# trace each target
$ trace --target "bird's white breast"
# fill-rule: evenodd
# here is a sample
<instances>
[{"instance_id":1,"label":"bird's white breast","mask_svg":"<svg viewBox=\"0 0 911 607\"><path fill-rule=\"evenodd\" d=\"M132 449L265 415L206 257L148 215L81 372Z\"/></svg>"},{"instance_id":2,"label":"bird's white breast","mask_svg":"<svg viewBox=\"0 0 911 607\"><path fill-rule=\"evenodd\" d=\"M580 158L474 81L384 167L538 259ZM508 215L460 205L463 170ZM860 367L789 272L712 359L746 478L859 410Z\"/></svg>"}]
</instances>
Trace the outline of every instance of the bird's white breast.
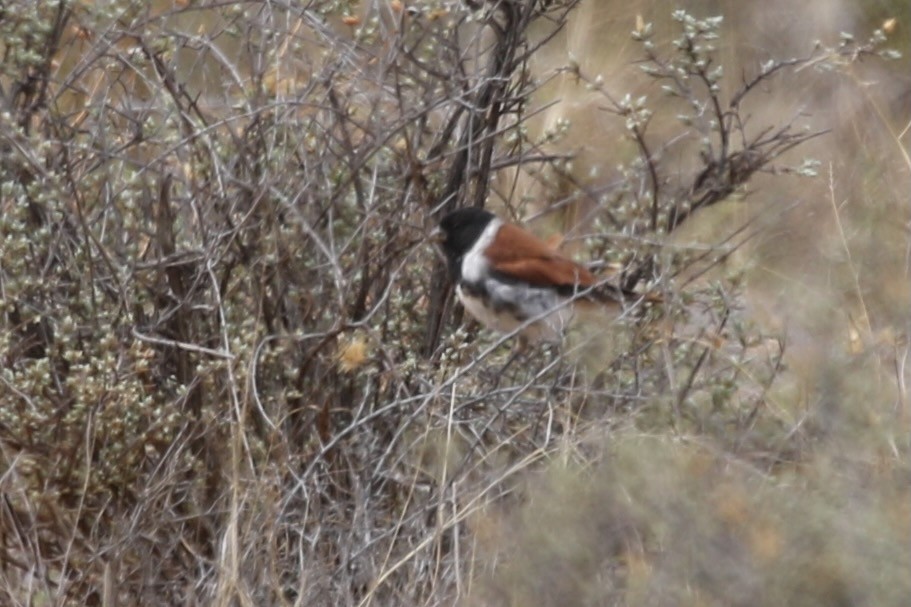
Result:
<instances>
[{"instance_id":1,"label":"bird's white breast","mask_svg":"<svg viewBox=\"0 0 911 607\"><path fill-rule=\"evenodd\" d=\"M481 281L488 273L488 263L483 253L493 241L503 222L498 219L492 219L473 245L464 256L461 265L461 279L472 284Z\"/></svg>"},{"instance_id":2,"label":"bird's white breast","mask_svg":"<svg viewBox=\"0 0 911 607\"><path fill-rule=\"evenodd\" d=\"M503 333L510 333L521 327L520 334L531 342L544 341L558 341L566 330L573 316L573 311L565 298L548 289L535 288L524 285L506 283L492 278L481 281L487 296L486 300L472 293L470 289L458 284L456 292L466 311L488 328Z\"/></svg>"}]
</instances>

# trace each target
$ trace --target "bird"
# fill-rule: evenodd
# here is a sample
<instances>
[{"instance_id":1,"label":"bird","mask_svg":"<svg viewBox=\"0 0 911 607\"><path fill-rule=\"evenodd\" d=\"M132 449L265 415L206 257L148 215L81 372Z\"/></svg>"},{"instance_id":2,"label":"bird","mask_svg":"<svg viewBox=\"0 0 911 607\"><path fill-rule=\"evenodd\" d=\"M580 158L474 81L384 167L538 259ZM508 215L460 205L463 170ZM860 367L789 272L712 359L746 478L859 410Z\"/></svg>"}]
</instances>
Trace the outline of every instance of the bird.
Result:
<instances>
[{"instance_id":1,"label":"bird","mask_svg":"<svg viewBox=\"0 0 911 607\"><path fill-rule=\"evenodd\" d=\"M522 227L503 220L481 207L465 207L446 214L439 223L438 236L458 298L468 313L489 329L502 333L518 332L521 343L559 342L573 317L577 306L599 305L618 310L642 297L636 293L603 282L584 266L555 251L546 243Z\"/></svg>"}]
</instances>

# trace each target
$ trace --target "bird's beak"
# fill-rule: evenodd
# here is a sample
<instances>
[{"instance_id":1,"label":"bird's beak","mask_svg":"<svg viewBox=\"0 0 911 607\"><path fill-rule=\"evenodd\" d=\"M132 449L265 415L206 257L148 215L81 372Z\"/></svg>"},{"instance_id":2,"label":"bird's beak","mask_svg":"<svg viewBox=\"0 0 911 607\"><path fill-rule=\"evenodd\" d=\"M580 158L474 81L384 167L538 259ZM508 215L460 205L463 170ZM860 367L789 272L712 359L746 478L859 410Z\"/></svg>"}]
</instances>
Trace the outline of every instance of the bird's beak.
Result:
<instances>
[{"instance_id":1,"label":"bird's beak","mask_svg":"<svg viewBox=\"0 0 911 607\"><path fill-rule=\"evenodd\" d=\"M444 252L443 245L445 238L445 234L441 228L437 226L429 233L427 239L431 246L435 254L439 260L444 261L446 257Z\"/></svg>"}]
</instances>

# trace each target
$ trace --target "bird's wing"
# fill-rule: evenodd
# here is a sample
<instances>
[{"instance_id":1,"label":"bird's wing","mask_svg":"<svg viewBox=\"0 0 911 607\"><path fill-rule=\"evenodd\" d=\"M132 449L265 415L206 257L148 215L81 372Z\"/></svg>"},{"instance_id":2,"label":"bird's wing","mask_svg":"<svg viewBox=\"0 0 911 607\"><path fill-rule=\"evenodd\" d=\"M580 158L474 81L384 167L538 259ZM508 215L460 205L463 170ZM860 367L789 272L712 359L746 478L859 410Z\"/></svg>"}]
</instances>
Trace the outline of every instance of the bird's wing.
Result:
<instances>
[{"instance_id":1,"label":"bird's wing","mask_svg":"<svg viewBox=\"0 0 911 607\"><path fill-rule=\"evenodd\" d=\"M594 285L597 281L596 277L585 267L554 251L543 241L525 230L513 224L503 224L497 234L495 242L488 247L486 254L494 271L535 286L553 286L565 288L580 287L585 288Z\"/></svg>"}]
</instances>

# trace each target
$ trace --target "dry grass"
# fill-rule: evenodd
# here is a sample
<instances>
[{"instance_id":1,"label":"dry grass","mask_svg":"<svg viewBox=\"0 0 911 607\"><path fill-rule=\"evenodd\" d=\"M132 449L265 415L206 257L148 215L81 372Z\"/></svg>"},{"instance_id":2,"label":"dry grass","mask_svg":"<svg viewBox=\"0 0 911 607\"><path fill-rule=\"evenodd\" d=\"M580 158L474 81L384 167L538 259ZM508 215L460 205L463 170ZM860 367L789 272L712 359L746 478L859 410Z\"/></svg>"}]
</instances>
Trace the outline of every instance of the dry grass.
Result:
<instances>
[{"instance_id":1,"label":"dry grass","mask_svg":"<svg viewBox=\"0 0 911 607\"><path fill-rule=\"evenodd\" d=\"M722 25L690 24L700 45L720 33L717 51L676 52L670 43L683 29L660 2L449 3L353 2L274 3L122 2L12 4L0 10L0 450L0 603L14 605L900 605L910 594L908 323L911 241L908 231L908 8L899 2L689 3L694 15L724 14ZM425 238L442 209L478 201L565 237L567 250L604 272L614 263L627 284L662 291L665 303L605 325L589 322L560 348L539 348L506 367L510 343L463 321L450 300L442 265ZM769 59L780 59L738 103L726 105ZM720 81L697 64L702 52L725 67ZM888 42L864 46L876 26L886 30ZM896 62L881 61L887 46L906 53ZM839 42L838 30L857 31L858 42ZM650 77L635 62L651 54Z\"/></svg>"}]
</instances>

